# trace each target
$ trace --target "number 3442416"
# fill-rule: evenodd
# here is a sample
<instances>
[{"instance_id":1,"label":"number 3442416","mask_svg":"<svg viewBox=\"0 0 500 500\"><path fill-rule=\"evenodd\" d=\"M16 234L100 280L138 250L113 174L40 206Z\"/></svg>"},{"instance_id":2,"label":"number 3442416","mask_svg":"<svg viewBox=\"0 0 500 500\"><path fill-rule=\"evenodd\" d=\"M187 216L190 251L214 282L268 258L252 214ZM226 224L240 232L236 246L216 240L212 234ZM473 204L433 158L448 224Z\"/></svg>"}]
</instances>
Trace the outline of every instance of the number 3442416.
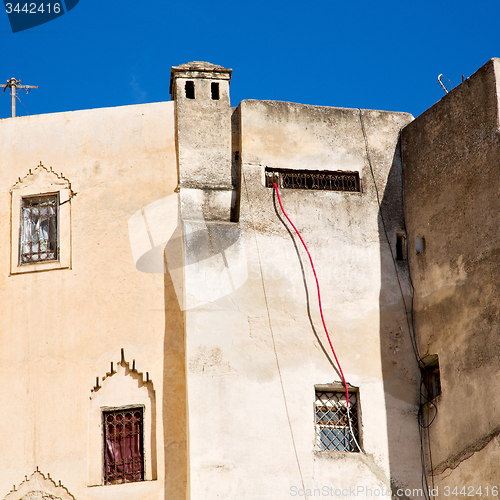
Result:
<instances>
[{"instance_id":1,"label":"number 3442416","mask_svg":"<svg viewBox=\"0 0 500 500\"><path fill-rule=\"evenodd\" d=\"M449 486L444 486L444 497L455 496L453 497L463 496L486 497L490 497L490 491L492 496L497 497L499 492L498 486L477 486L479 487L471 486L462 486L461 490L457 485L453 489Z\"/></svg>"},{"instance_id":2,"label":"number 3442416","mask_svg":"<svg viewBox=\"0 0 500 500\"><path fill-rule=\"evenodd\" d=\"M39 4L35 3L27 3L23 4L19 3L15 4L9 3L5 3L7 14L16 13L34 14L41 13L53 13L58 14L61 10L61 3L43 3Z\"/></svg>"}]
</instances>

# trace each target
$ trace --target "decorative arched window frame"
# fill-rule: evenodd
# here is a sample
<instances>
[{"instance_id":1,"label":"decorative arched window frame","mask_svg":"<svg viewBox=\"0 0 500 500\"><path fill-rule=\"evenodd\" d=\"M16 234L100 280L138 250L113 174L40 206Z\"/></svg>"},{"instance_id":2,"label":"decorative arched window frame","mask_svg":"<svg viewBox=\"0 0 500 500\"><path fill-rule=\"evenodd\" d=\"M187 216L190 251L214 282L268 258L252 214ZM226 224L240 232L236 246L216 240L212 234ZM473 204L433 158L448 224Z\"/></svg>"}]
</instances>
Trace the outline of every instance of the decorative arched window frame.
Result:
<instances>
[{"instance_id":1,"label":"decorative arched window frame","mask_svg":"<svg viewBox=\"0 0 500 500\"><path fill-rule=\"evenodd\" d=\"M148 374L144 375L135 369L135 360L131 365L125 361L123 351L122 356L115 369L111 362L111 371L106 373L101 379L97 378L96 384L92 389L90 399L88 468L89 474L88 482L89 486L105 486L105 478L104 462L105 450L104 444L105 436L103 414L111 410L124 410L132 408L142 408L143 418L142 440L143 444L144 476L143 481L157 480L156 420L156 413L155 390ZM122 487L122 484L106 484L106 488ZM123 484L137 484L137 482Z\"/></svg>"},{"instance_id":2,"label":"decorative arched window frame","mask_svg":"<svg viewBox=\"0 0 500 500\"><path fill-rule=\"evenodd\" d=\"M17 182L11 189L11 274L17 274L58 269L71 269L71 199L74 195L69 181L61 175L56 174L51 168L47 168L40 163L32 173L31 168L28 174ZM22 217L23 200L35 197L43 198L50 196L57 198L57 226L56 230L57 240L56 259L33 262L21 263L20 255L21 251Z\"/></svg>"},{"instance_id":3,"label":"decorative arched window frame","mask_svg":"<svg viewBox=\"0 0 500 500\"><path fill-rule=\"evenodd\" d=\"M75 497L70 493L66 487L61 484L60 480L58 485L50 476L50 474L45 475L39 471L38 466L36 470L29 478L25 475L25 479L16 489L16 487L6 496L4 500L75 500Z\"/></svg>"}]
</instances>

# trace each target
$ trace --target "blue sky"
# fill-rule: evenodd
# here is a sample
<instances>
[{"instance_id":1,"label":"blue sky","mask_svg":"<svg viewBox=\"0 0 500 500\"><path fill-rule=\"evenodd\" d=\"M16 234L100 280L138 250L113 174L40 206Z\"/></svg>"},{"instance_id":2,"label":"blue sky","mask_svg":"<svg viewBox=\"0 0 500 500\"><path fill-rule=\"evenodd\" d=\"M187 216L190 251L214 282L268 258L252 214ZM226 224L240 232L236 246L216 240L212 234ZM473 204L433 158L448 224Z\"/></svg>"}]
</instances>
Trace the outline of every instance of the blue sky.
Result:
<instances>
[{"instance_id":1,"label":"blue sky","mask_svg":"<svg viewBox=\"0 0 500 500\"><path fill-rule=\"evenodd\" d=\"M0 13L1 83L12 77L41 88L19 96L30 114L35 114L169 100L170 66L196 60L204 60L232 68L231 101L234 106L244 99L270 99L320 105L403 111L418 115L445 95L436 78L442 72L454 85L459 85L463 74L467 78L492 57L500 56L500 0L481 0L477 2L401 1L315 1L311 2L259 0L253 2L144 0L140 1L81 0L74 9L54 21L26 31L12 34L6 13ZM10 95L0 93L0 118L10 117ZM17 114L26 115L26 109L18 101Z\"/></svg>"}]
</instances>

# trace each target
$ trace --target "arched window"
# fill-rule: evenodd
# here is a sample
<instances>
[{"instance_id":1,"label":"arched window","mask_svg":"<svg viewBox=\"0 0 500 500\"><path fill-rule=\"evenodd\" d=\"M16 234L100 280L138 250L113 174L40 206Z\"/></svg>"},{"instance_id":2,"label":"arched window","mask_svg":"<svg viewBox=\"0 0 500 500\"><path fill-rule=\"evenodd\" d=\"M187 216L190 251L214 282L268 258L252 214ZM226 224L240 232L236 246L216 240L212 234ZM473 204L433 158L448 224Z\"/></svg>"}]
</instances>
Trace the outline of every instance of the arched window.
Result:
<instances>
[{"instance_id":1,"label":"arched window","mask_svg":"<svg viewBox=\"0 0 500 500\"><path fill-rule=\"evenodd\" d=\"M148 374L144 375L135 369L135 360L131 366L124 358L123 350L121 361L115 365L111 362L111 369L104 377L96 379L96 385L92 388L90 401L89 472L89 485L109 485L157 479L156 456L156 410L154 386Z\"/></svg>"}]
</instances>

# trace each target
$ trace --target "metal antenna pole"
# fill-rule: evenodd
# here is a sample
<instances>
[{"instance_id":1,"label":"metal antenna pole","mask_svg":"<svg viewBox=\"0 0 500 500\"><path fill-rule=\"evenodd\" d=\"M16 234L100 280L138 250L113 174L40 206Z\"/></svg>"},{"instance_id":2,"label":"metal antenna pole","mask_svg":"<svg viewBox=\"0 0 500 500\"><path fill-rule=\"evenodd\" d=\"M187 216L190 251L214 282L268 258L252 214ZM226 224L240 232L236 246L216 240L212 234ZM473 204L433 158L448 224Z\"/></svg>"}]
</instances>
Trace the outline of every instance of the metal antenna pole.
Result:
<instances>
[{"instance_id":1,"label":"metal antenna pole","mask_svg":"<svg viewBox=\"0 0 500 500\"><path fill-rule=\"evenodd\" d=\"M15 81L15 77L10 80L11 86L10 85L11 91L11 117L15 117L16 116L16 112L15 107L16 103L15 98L16 100L16 84L20 82Z\"/></svg>"},{"instance_id":2,"label":"metal antenna pole","mask_svg":"<svg viewBox=\"0 0 500 500\"><path fill-rule=\"evenodd\" d=\"M23 85L19 85L21 81L14 78L9 79L11 80L7 80L6 84L0 86L1 89L3 86L3 93L7 88L11 88L11 116L14 117L16 116L16 88L25 89L27 94L31 89L36 89L40 88L37 86Z\"/></svg>"}]
</instances>

